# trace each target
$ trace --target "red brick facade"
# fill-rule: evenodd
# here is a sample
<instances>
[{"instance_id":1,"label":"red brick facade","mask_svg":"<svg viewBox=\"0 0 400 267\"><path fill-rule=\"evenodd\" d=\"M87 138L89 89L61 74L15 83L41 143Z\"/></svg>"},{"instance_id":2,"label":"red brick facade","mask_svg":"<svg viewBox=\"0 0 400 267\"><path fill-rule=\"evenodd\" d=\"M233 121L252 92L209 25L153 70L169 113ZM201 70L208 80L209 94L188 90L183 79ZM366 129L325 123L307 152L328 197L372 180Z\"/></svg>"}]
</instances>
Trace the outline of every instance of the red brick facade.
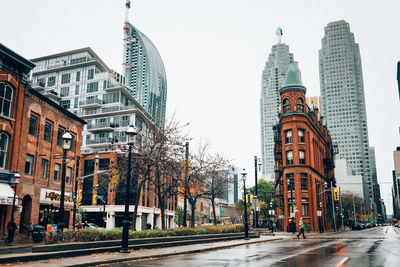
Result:
<instances>
[{"instance_id":1,"label":"red brick facade","mask_svg":"<svg viewBox=\"0 0 400 267\"><path fill-rule=\"evenodd\" d=\"M329 203L327 192L325 192L326 185L334 184L333 157L332 142L327 128L323 122L323 118L319 118L318 109L306 106L305 89L301 84L297 85L292 84L281 89L281 114L277 134L279 134L276 149L281 150L275 152L281 155L281 160L276 160L277 186L277 204L277 214L283 230L289 230L288 225L290 221L295 222L297 231L299 230L299 222L302 217L304 224L309 224L311 231L316 231L325 230L332 227L330 222L327 221L327 207ZM293 209L291 214L291 200L293 196Z\"/></svg>"}]
</instances>

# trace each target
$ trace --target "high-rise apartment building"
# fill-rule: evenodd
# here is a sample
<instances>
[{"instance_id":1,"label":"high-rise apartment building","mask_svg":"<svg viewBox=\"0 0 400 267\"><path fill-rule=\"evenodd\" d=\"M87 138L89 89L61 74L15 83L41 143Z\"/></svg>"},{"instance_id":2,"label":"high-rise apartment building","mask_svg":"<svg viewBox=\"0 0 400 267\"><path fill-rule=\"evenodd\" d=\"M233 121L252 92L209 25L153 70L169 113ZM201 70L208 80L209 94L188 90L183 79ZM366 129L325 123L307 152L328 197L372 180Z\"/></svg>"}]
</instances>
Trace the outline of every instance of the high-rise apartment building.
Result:
<instances>
[{"instance_id":1,"label":"high-rise apartment building","mask_svg":"<svg viewBox=\"0 0 400 267\"><path fill-rule=\"evenodd\" d=\"M364 91L363 78L359 45L355 42L354 35L350 30L349 24L346 21L342 20L329 23L324 30L324 36L322 39L322 47L319 52L320 85L321 87L321 115L325 117L333 140L338 144L339 153L346 158L356 175L362 175L363 179L363 192L364 198L368 203L373 197L373 191L370 165L368 133Z\"/></svg>"},{"instance_id":2,"label":"high-rise apartment building","mask_svg":"<svg viewBox=\"0 0 400 267\"><path fill-rule=\"evenodd\" d=\"M162 126L165 120L167 92L167 84L166 75L162 59L156 47L148 37L130 24L126 23L127 27L126 31L127 31L124 49L125 67L125 73L127 84L132 90L132 94L137 100L150 114L157 126Z\"/></svg>"},{"instance_id":3,"label":"high-rise apartment building","mask_svg":"<svg viewBox=\"0 0 400 267\"><path fill-rule=\"evenodd\" d=\"M281 31L278 27L277 33L278 39L278 43L272 46L271 52L265 65L262 75L260 106L261 140L262 166L262 173L271 177L274 177L274 165L275 161L274 156L274 136L272 127L278 123L278 116L280 108L280 95L279 91L283 84L288 67L290 58L293 58L293 54L289 52L289 46L281 42ZM297 66L297 62L294 62L299 75L300 73Z\"/></svg>"},{"instance_id":4,"label":"high-rise apartment building","mask_svg":"<svg viewBox=\"0 0 400 267\"><path fill-rule=\"evenodd\" d=\"M63 107L88 122L82 134L82 152L87 153L103 151L107 149L115 149L110 144L122 143L126 142L125 132L128 126L132 124L141 129L151 122L151 116L138 102L133 96L131 89L123 85L125 78L109 68L95 53L91 48L84 48L32 59L36 66L32 72L33 88L57 102Z\"/></svg>"}]
</instances>

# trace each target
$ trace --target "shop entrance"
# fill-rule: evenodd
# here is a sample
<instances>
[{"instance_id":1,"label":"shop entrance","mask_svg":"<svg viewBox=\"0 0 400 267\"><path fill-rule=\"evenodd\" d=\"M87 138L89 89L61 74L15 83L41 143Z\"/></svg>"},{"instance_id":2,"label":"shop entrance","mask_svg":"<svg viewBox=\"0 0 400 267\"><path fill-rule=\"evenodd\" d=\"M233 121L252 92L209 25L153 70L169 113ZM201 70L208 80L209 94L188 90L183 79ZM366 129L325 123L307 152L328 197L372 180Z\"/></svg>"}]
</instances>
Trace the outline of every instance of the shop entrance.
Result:
<instances>
[{"instance_id":1,"label":"shop entrance","mask_svg":"<svg viewBox=\"0 0 400 267\"><path fill-rule=\"evenodd\" d=\"M27 195L23 198L22 205L22 210L20 220L20 225L19 230L21 234L25 229L29 228L29 225L33 223L31 222L32 204L32 198L28 195Z\"/></svg>"}]
</instances>

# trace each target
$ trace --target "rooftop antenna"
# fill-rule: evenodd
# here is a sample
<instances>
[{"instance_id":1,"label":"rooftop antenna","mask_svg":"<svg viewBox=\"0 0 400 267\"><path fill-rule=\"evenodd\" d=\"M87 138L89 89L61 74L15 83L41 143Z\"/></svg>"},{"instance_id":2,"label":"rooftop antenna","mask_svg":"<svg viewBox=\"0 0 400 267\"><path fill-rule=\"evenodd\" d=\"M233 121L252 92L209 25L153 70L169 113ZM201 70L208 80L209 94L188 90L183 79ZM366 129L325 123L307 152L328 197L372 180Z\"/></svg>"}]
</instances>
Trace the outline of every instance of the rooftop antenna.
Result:
<instances>
[{"instance_id":1,"label":"rooftop antenna","mask_svg":"<svg viewBox=\"0 0 400 267\"><path fill-rule=\"evenodd\" d=\"M281 43L281 41L283 33L282 29L279 25L276 31L276 34L278 43Z\"/></svg>"}]
</instances>

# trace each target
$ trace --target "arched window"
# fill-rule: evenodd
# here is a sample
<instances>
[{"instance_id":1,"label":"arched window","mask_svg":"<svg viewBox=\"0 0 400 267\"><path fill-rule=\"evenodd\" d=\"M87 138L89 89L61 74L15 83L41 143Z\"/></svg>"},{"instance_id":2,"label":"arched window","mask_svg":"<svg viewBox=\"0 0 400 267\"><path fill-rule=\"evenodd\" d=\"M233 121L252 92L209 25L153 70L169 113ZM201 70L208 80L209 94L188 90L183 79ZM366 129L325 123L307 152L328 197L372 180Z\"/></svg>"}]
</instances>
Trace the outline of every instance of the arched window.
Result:
<instances>
[{"instance_id":1,"label":"arched window","mask_svg":"<svg viewBox=\"0 0 400 267\"><path fill-rule=\"evenodd\" d=\"M299 112L303 112L304 110L304 102L302 98L298 98L297 101L297 111Z\"/></svg>"},{"instance_id":2,"label":"arched window","mask_svg":"<svg viewBox=\"0 0 400 267\"><path fill-rule=\"evenodd\" d=\"M12 111L11 113L12 108L13 90L13 88L8 83L4 82L0 82L0 114L9 117L11 117Z\"/></svg>"},{"instance_id":3,"label":"arched window","mask_svg":"<svg viewBox=\"0 0 400 267\"><path fill-rule=\"evenodd\" d=\"M284 99L283 102L283 113L286 114L284 113L289 113L291 111L290 108L290 103L289 99Z\"/></svg>"},{"instance_id":4,"label":"arched window","mask_svg":"<svg viewBox=\"0 0 400 267\"><path fill-rule=\"evenodd\" d=\"M9 146L9 135L4 132L0 132L0 169L6 169L7 165L8 150Z\"/></svg>"}]
</instances>

